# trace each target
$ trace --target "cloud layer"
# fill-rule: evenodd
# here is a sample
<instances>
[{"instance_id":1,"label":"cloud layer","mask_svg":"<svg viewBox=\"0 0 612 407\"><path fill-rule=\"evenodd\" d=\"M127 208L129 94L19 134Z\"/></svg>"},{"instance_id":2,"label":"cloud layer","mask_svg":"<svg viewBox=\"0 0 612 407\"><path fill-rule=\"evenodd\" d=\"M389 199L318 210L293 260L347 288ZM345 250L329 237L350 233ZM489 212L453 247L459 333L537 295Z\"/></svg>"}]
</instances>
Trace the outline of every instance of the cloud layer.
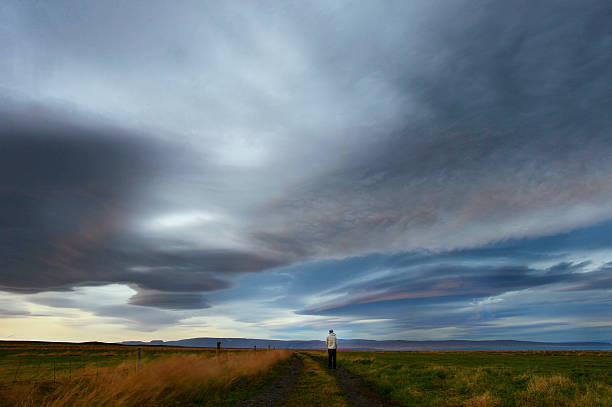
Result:
<instances>
[{"instance_id":1,"label":"cloud layer","mask_svg":"<svg viewBox=\"0 0 612 407\"><path fill-rule=\"evenodd\" d=\"M160 1L126 4L10 1L0 7L0 123L0 257L0 290L25 296L93 287L130 287L121 310L155 307L171 312L165 322L201 316L218 305L240 302L246 280L258 281L249 288L260 295L278 284L265 278L279 269L298 274L302 267L340 261L365 271L346 270L341 291L327 291L328 298L311 305L306 294L274 311L292 318L320 317L352 307L367 307L360 319L397 319L391 309L406 300L477 298L479 302L515 291L556 287L551 298L563 291L609 290L608 239L589 226L603 224L612 217L612 163L612 133L611 8L606 1L572 2L433 1L388 3L384 5L316 2L309 4L268 2L239 6L185 2L173 8ZM529 238L534 245L575 230L589 230L592 255L578 260L568 254L588 250L576 243L554 262L546 248L531 251L535 259L506 245L497 248L512 264L469 263L448 253L492 250L499 243ZM412 258L416 266L392 266L388 275L365 267L373 257ZM326 277L311 269L311 277L326 287ZM370 305L385 303L390 316ZM6 308L6 315L22 312Z\"/></svg>"}]
</instances>

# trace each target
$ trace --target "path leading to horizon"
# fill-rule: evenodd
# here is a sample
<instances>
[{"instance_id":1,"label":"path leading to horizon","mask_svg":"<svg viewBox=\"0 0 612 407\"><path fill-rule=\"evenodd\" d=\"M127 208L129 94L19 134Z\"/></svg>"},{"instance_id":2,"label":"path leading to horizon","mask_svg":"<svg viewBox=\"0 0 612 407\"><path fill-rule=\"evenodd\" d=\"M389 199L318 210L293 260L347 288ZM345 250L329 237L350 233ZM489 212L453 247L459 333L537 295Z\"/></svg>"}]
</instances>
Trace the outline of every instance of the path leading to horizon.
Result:
<instances>
[{"instance_id":1,"label":"path leading to horizon","mask_svg":"<svg viewBox=\"0 0 612 407\"><path fill-rule=\"evenodd\" d=\"M291 369L252 399L240 402L235 407L281 407L298 406L355 407L388 407L396 405L366 387L360 377L356 376L341 368L335 369L328 369L324 360L305 353L301 352L294 354Z\"/></svg>"},{"instance_id":2,"label":"path leading to horizon","mask_svg":"<svg viewBox=\"0 0 612 407\"><path fill-rule=\"evenodd\" d=\"M292 357L292 361L290 369L273 383L266 387L256 396L248 400L237 403L235 407L266 407L279 406L288 396L294 387L297 380L302 370L303 363L301 358L297 357L294 353Z\"/></svg>"}]
</instances>

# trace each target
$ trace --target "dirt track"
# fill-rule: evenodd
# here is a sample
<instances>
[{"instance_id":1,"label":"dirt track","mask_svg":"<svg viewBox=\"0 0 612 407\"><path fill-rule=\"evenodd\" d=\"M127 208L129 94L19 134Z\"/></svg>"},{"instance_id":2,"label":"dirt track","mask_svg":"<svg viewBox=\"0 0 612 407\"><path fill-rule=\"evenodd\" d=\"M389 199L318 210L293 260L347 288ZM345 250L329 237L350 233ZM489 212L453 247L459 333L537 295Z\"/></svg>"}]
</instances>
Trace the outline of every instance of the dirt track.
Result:
<instances>
[{"instance_id":1,"label":"dirt track","mask_svg":"<svg viewBox=\"0 0 612 407\"><path fill-rule=\"evenodd\" d=\"M368 388L364 384L359 376L354 375L343 369L340 368L336 369L330 369L330 373L335 377L339 385L348 396L355 407L391 407L396 405Z\"/></svg>"},{"instance_id":2,"label":"dirt track","mask_svg":"<svg viewBox=\"0 0 612 407\"><path fill-rule=\"evenodd\" d=\"M341 368L328 370L323 361L313 358L318 363L322 365L336 380L338 384L350 400L350 404L355 407L391 407L396 405L365 386L360 377L356 376ZM302 369L302 363L298 357L293 356L291 369L284 375L272 384L267 387L254 398L238 403L235 407L276 407L283 406L285 401L293 388ZM304 356L312 358L309 354Z\"/></svg>"},{"instance_id":3,"label":"dirt track","mask_svg":"<svg viewBox=\"0 0 612 407\"><path fill-rule=\"evenodd\" d=\"M235 407L272 407L280 405L287 397L294 386L298 376L302 368L302 363L300 359L294 355L292 358L292 362L290 370L270 385L265 388L256 396L254 398L237 403Z\"/></svg>"}]
</instances>

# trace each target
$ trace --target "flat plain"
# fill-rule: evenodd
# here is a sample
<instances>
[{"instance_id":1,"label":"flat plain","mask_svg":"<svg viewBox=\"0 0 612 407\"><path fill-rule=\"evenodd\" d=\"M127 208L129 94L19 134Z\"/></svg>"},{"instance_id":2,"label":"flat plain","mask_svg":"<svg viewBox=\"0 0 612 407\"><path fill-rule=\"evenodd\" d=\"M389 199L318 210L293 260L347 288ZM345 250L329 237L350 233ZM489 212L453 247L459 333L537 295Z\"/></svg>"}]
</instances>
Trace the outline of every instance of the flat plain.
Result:
<instances>
[{"instance_id":1,"label":"flat plain","mask_svg":"<svg viewBox=\"0 0 612 407\"><path fill-rule=\"evenodd\" d=\"M339 353L339 366L353 374L362 378L365 384L384 396L403 406L612 406L612 352L608 351L431 351L401 352L371 352L347 351ZM326 355L322 352L310 352L323 361Z\"/></svg>"},{"instance_id":2,"label":"flat plain","mask_svg":"<svg viewBox=\"0 0 612 407\"><path fill-rule=\"evenodd\" d=\"M497 406L612 406L612 351L424 351L404 352L366 351L339 351L337 371L327 369L325 351L310 351L225 349L218 355L215 349L154 346L143 346L138 360L138 347L106 344L26 343L4 342L0 344L0 406L233 406L237 405L322 406L478 406L482 407Z\"/></svg>"}]
</instances>

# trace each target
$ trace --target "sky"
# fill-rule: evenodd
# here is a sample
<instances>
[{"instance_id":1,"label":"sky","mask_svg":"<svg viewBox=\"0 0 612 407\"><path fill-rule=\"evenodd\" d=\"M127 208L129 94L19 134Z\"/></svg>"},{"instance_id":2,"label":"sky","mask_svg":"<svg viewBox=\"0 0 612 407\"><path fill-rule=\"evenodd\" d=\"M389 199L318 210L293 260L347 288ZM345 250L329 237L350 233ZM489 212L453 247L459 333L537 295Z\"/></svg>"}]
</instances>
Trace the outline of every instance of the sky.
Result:
<instances>
[{"instance_id":1,"label":"sky","mask_svg":"<svg viewBox=\"0 0 612 407\"><path fill-rule=\"evenodd\" d=\"M612 24L610 1L524 1L478 0L218 2L208 1L60 1L8 0L0 2L0 340L108 341L176 339L207 336L321 340L332 327L340 338L427 340L458 339L507 339L549 341L612 341Z\"/></svg>"}]
</instances>

